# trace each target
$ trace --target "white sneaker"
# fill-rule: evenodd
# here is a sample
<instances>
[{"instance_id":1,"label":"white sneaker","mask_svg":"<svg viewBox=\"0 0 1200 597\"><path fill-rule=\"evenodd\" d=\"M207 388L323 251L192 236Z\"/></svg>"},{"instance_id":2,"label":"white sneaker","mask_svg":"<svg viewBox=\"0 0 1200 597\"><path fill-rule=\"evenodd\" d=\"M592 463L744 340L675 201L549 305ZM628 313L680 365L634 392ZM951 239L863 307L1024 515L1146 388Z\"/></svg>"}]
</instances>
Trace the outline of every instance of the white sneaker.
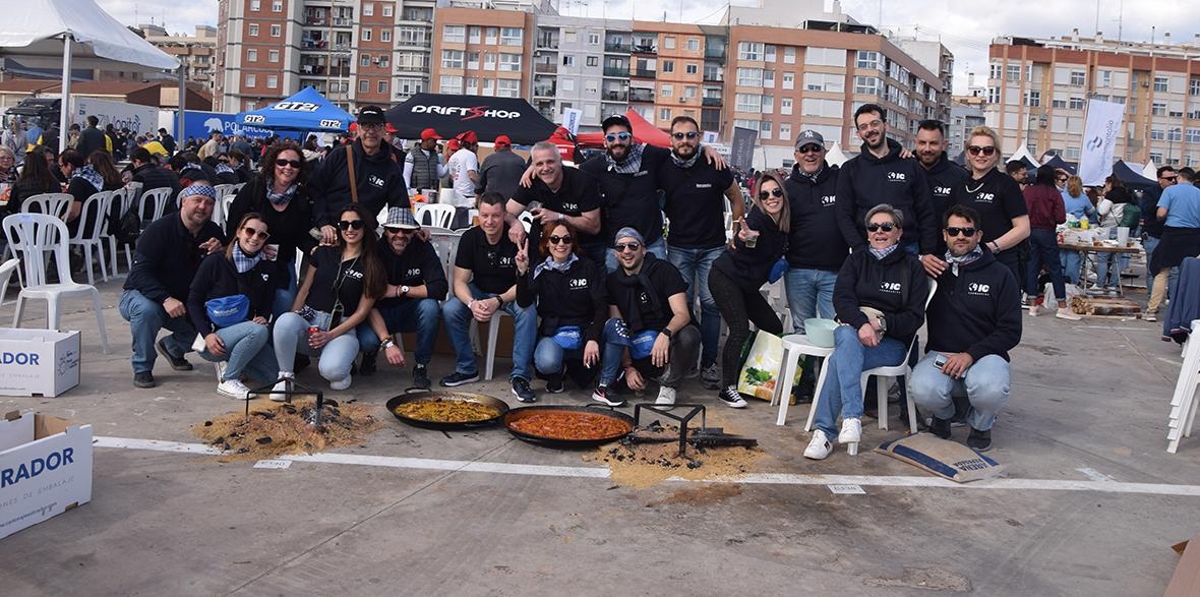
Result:
<instances>
[{"instance_id":1,"label":"white sneaker","mask_svg":"<svg viewBox=\"0 0 1200 597\"><path fill-rule=\"evenodd\" d=\"M860 418L848 418L843 420L838 437L838 443L842 444L857 443L861 440L862 427Z\"/></svg>"},{"instance_id":2,"label":"white sneaker","mask_svg":"<svg viewBox=\"0 0 1200 597\"><path fill-rule=\"evenodd\" d=\"M249 400L249 389L239 379L230 379L221 382L217 388L218 393L232 398L238 400Z\"/></svg>"},{"instance_id":3,"label":"white sneaker","mask_svg":"<svg viewBox=\"0 0 1200 597\"><path fill-rule=\"evenodd\" d=\"M674 407L676 400L676 389L668 387L664 385L665 386L661 386L655 404L659 406L667 406Z\"/></svg>"},{"instance_id":4,"label":"white sneaker","mask_svg":"<svg viewBox=\"0 0 1200 597\"><path fill-rule=\"evenodd\" d=\"M331 381L330 386L331 389L337 391L343 391L349 389L351 385L352 380L352 376L348 374L345 378L339 380Z\"/></svg>"},{"instance_id":5,"label":"white sneaker","mask_svg":"<svg viewBox=\"0 0 1200 597\"><path fill-rule=\"evenodd\" d=\"M819 429L814 429L812 433L812 438L809 443L803 454L807 458L815 460L822 460L828 457L833 451L833 445L826 436L824 432Z\"/></svg>"},{"instance_id":6,"label":"white sneaker","mask_svg":"<svg viewBox=\"0 0 1200 597\"><path fill-rule=\"evenodd\" d=\"M1083 317L1075 313L1068 307L1064 307L1056 309L1055 317L1057 318L1074 321L1079 321Z\"/></svg>"},{"instance_id":7,"label":"white sneaker","mask_svg":"<svg viewBox=\"0 0 1200 597\"><path fill-rule=\"evenodd\" d=\"M220 384L224 378L228 363L227 361L219 361L215 363L214 362L218 384Z\"/></svg>"},{"instance_id":8,"label":"white sneaker","mask_svg":"<svg viewBox=\"0 0 1200 597\"><path fill-rule=\"evenodd\" d=\"M1036 303L1029 306L1029 315L1035 317L1039 315L1039 307Z\"/></svg>"},{"instance_id":9,"label":"white sneaker","mask_svg":"<svg viewBox=\"0 0 1200 597\"><path fill-rule=\"evenodd\" d=\"M284 402L288 400L288 395L282 392L288 392L291 380L294 379L294 374L290 372L281 372L279 374L278 382L274 385L268 399L277 402Z\"/></svg>"}]
</instances>

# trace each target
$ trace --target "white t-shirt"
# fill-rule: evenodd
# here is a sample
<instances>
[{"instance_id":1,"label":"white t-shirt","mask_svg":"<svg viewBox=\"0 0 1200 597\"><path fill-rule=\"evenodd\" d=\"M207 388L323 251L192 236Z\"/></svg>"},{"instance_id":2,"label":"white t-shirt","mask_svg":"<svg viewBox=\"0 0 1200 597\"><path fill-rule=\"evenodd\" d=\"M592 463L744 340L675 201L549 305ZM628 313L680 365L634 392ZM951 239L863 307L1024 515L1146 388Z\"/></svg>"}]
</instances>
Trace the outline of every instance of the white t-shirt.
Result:
<instances>
[{"instance_id":1,"label":"white t-shirt","mask_svg":"<svg viewBox=\"0 0 1200 597\"><path fill-rule=\"evenodd\" d=\"M475 183L470 177L469 172L479 170L477 157L475 153L467 149L459 149L450 158L448 166L457 198L453 203L456 207L465 207L470 208L474 207L475 189Z\"/></svg>"}]
</instances>

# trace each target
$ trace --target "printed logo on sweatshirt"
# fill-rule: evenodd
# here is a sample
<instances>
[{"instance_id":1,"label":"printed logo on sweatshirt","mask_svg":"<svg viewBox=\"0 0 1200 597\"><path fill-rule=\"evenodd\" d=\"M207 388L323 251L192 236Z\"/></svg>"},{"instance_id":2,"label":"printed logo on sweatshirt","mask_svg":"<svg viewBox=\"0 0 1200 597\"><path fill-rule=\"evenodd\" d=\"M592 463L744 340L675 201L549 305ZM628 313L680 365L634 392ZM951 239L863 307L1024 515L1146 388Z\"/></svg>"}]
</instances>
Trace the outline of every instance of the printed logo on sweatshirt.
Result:
<instances>
[{"instance_id":1,"label":"printed logo on sweatshirt","mask_svg":"<svg viewBox=\"0 0 1200 597\"><path fill-rule=\"evenodd\" d=\"M942 197L948 196L952 193L952 188L948 186L934 186L932 190L934 195Z\"/></svg>"},{"instance_id":2,"label":"printed logo on sweatshirt","mask_svg":"<svg viewBox=\"0 0 1200 597\"><path fill-rule=\"evenodd\" d=\"M570 279L568 283L569 288L573 290L578 289L586 289L588 286L588 282L587 278L578 278L574 279Z\"/></svg>"},{"instance_id":3,"label":"printed logo on sweatshirt","mask_svg":"<svg viewBox=\"0 0 1200 597\"><path fill-rule=\"evenodd\" d=\"M889 282L885 281L881 283L880 290L883 292L893 294L898 294L901 292L902 284L899 282Z\"/></svg>"},{"instance_id":4,"label":"printed logo on sweatshirt","mask_svg":"<svg viewBox=\"0 0 1200 597\"><path fill-rule=\"evenodd\" d=\"M709 189L713 187L714 186L710 183L696 183L695 188L700 189Z\"/></svg>"},{"instance_id":5,"label":"printed logo on sweatshirt","mask_svg":"<svg viewBox=\"0 0 1200 597\"><path fill-rule=\"evenodd\" d=\"M270 276L269 274L265 273L261 273L260 275L263 281L265 282L269 280Z\"/></svg>"},{"instance_id":6,"label":"printed logo on sweatshirt","mask_svg":"<svg viewBox=\"0 0 1200 597\"><path fill-rule=\"evenodd\" d=\"M386 182L381 178L375 175L370 175L367 180L368 183L378 188L383 188Z\"/></svg>"},{"instance_id":7,"label":"printed logo on sweatshirt","mask_svg":"<svg viewBox=\"0 0 1200 597\"><path fill-rule=\"evenodd\" d=\"M978 296L990 296L990 285L976 282L972 282L967 285L967 290L969 295Z\"/></svg>"},{"instance_id":8,"label":"printed logo on sweatshirt","mask_svg":"<svg viewBox=\"0 0 1200 597\"><path fill-rule=\"evenodd\" d=\"M364 273L362 272L351 269L345 269L343 273L343 279L348 278L353 278L357 280L362 280L364 277Z\"/></svg>"},{"instance_id":9,"label":"printed logo on sweatshirt","mask_svg":"<svg viewBox=\"0 0 1200 597\"><path fill-rule=\"evenodd\" d=\"M418 267L414 267L408 269L405 274L405 277L410 279L413 278L417 278L421 277L422 273L422 269Z\"/></svg>"},{"instance_id":10,"label":"printed logo on sweatshirt","mask_svg":"<svg viewBox=\"0 0 1200 597\"><path fill-rule=\"evenodd\" d=\"M576 211L576 212L580 211L578 204L572 203L562 203L562 211Z\"/></svg>"},{"instance_id":11,"label":"printed logo on sweatshirt","mask_svg":"<svg viewBox=\"0 0 1200 597\"><path fill-rule=\"evenodd\" d=\"M828 195L821 197L822 207L831 207L835 205L836 199L836 195Z\"/></svg>"},{"instance_id":12,"label":"printed logo on sweatshirt","mask_svg":"<svg viewBox=\"0 0 1200 597\"><path fill-rule=\"evenodd\" d=\"M995 193L976 193L975 200L978 203L993 203L995 199Z\"/></svg>"},{"instance_id":13,"label":"printed logo on sweatshirt","mask_svg":"<svg viewBox=\"0 0 1200 597\"><path fill-rule=\"evenodd\" d=\"M902 172L891 171L887 173L887 180L893 182L907 182L907 177L906 173Z\"/></svg>"}]
</instances>

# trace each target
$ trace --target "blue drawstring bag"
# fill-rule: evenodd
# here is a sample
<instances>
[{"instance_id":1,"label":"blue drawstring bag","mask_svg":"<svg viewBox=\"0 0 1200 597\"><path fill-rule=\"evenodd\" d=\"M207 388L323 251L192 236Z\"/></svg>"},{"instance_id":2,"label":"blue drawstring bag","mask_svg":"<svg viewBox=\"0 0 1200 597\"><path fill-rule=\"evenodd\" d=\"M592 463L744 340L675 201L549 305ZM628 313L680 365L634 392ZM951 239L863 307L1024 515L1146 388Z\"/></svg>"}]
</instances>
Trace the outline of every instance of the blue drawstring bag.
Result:
<instances>
[{"instance_id":1,"label":"blue drawstring bag","mask_svg":"<svg viewBox=\"0 0 1200 597\"><path fill-rule=\"evenodd\" d=\"M238 294L224 297L218 297L205 302L205 307L208 318L218 328L228 327L248 320L250 311L250 300L245 294Z\"/></svg>"},{"instance_id":2,"label":"blue drawstring bag","mask_svg":"<svg viewBox=\"0 0 1200 597\"><path fill-rule=\"evenodd\" d=\"M630 350L631 357L634 359L641 359L649 357L656 339L660 332L656 330L646 330L635 335L632 339Z\"/></svg>"},{"instance_id":3,"label":"blue drawstring bag","mask_svg":"<svg viewBox=\"0 0 1200 597\"><path fill-rule=\"evenodd\" d=\"M785 274L789 267L788 263L785 258L781 257L772 267L769 273L769 283L775 283Z\"/></svg>"},{"instance_id":4,"label":"blue drawstring bag","mask_svg":"<svg viewBox=\"0 0 1200 597\"><path fill-rule=\"evenodd\" d=\"M552 338L554 342L564 350L576 350L582 347L583 342L581 328L578 326L563 326L558 328Z\"/></svg>"}]
</instances>

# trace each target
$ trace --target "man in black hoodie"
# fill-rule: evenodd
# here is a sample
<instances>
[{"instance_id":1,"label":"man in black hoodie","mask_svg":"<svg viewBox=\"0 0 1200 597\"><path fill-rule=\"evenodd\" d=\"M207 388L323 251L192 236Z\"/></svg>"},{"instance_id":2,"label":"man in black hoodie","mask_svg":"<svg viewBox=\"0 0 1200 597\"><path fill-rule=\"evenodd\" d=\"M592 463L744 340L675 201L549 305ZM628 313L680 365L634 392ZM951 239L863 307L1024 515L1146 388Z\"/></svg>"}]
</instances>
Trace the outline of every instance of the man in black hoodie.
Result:
<instances>
[{"instance_id":1,"label":"man in black hoodie","mask_svg":"<svg viewBox=\"0 0 1200 597\"><path fill-rule=\"evenodd\" d=\"M946 440L951 437L951 420L955 412L954 395L965 395L971 405L967 419L971 429L966 445L980 452L991 448L991 430L999 411L1008 402L1010 383L1009 351L1019 343L1021 336L1021 310L1019 285L1007 267L995 259L990 251L979 245L983 235L978 211L956 203L948 209L944 221L944 238L948 248L944 258L948 265L937 279L937 289L926 311L928 330L927 355L914 369L910 380L912 396L920 408L933 416L930 432Z\"/></svg>"},{"instance_id":2,"label":"man in black hoodie","mask_svg":"<svg viewBox=\"0 0 1200 597\"><path fill-rule=\"evenodd\" d=\"M875 104L865 104L855 111L855 123L859 138L863 141L860 154L842 166L837 185L837 209L839 217L839 227L846 242L853 250L867 250L867 240L860 224L868 211L874 206L886 203L901 211L911 223L904 231L900 244L913 255L925 255L937 250L937 225L932 200L923 170L915 161L901 158L902 148L900 144L887 138L886 110Z\"/></svg>"},{"instance_id":3,"label":"man in black hoodie","mask_svg":"<svg viewBox=\"0 0 1200 597\"><path fill-rule=\"evenodd\" d=\"M944 124L938 120L922 120L918 125L916 136L916 155L918 162L922 167L929 187L933 204L935 220L940 222L952 201L952 191L965 183L969 175L965 169L947 158ZM945 249L939 234L936 254L942 254Z\"/></svg>"}]
</instances>

